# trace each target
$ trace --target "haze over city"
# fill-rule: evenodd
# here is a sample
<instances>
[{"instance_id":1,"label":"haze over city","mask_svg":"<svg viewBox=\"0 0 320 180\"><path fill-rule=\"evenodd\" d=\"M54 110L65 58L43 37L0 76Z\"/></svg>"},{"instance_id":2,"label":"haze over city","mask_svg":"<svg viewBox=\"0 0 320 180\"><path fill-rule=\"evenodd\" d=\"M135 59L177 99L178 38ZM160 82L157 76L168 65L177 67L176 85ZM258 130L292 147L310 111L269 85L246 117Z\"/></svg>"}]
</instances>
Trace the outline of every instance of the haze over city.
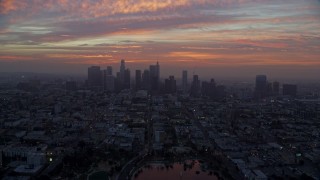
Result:
<instances>
[{"instance_id":1,"label":"haze over city","mask_svg":"<svg viewBox=\"0 0 320 180\"><path fill-rule=\"evenodd\" d=\"M157 0L153 1L139 0L134 1L86 0L79 2L60 0L39 1L35 0L1 0L0 5L0 72L38 72L72 74L86 74L87 66L96 65L104 67L108 65L116 67L120 59L126 59L127 66L133 69L141 69L158 61L161 62L163 78L169 75L180 75L183 68L205 77L251 77L261 73L277 78L315 79L320 76L320 31L320 2L316 0L187 0Z\"/></svg>"},{"instance_id":2,"label":"haze over city","mask_svg":"<svg viewBox=\"0 0 320 180\"><path fill-rule=\"evenodd\" d=\"M0 0L0 180L220 180L320 180L320 0Z\"/></svg>"}]
</instances>

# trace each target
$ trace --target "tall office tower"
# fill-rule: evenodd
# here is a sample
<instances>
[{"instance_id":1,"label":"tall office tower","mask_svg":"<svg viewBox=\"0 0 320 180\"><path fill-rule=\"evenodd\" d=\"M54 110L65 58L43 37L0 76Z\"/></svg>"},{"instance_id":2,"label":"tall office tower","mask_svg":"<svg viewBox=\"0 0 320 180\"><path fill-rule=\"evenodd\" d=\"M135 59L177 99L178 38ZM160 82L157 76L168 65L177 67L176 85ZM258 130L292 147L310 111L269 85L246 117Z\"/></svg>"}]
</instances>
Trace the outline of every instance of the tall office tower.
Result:
<instances>
[{"instance_id":1,"label":"tall office tower","mask_svg":"<svg viewBox=\"0 0 320 180\"><path fill-rule=\"evenodd\" d=\"M123 88L126 89L130 89L131 85L131 80L130 71L131 70L127 69L125 71L124 77L124 81Z\"/></svg>"},{"instance_id":2,"label":"tall office tower","mask_svg":"<svg viewBox=\"0 0 320 180\"><path fill-rule=\"evenodd\" d=\"M297 85L289 84L283 84L283 95L295 97L294 96L298 95L297 94Z\"/></svg>"},{"instance_id":3,"label":"tall office tower","mask_svg":"<svg viewBox=\"0 0 320 180\"><path fill-rule=\"evenodd\" d=\"M280 83L275 81L274 83L273 81L272 88L272 94L275 95L279 95L280 91Z\"/></svg>"},{"instance_id":4,"label":"tall office tower","mask_svg":"<svg viewBox=\"0 0 320 180\"><path fill-rule=\"evenodd\" d=\"M125 67L125 60L123 59L121 60L120 69L120 81L123 85L124 81L125 71L126 70Z\"/></svg>"},{"instance_id":5,"label":"tall office tower","mask_svg":"<svg viewBox=\"0 0 320 180\"><path fill-rule=\"evenodd\" d=\"M141 70L136 70L135 77L135 86L137 90L141 88L142 82L142 77Z\"/></svg>"},{"instance_id":6,"label":"tall office tower","mask_svg":"<svg viewBox=\"0 0 320 180\"><path fill-rule=\"evenodd\" d=\"M142 88L145 90L150 90L151 85L150 84L150 71L148 70L144 70L143 74L142 75Z\"/></svg>"},{"instance_id":7,"label":"tall office tower","mask_svg":"<svg viewBox=\"0 0 320 180\"><path fill-rule=\"evenodd\" d=\"M99 90L101 88L102 84L102 77L101 73L100 66L92 66L88 68L88 84L91 89L95 90Z\"/></svg>"},{"instance_id":8,"label":"tall office tower","mask_svg":"<svg viewBox=\"0 0 320 180\"><path fill-rule=\"evenodd\" d=\"M116 74L116 78L119 82L120 78L120 72L117 72Z\"/></svg>"},{"instance_id":9,"label":"tall office tower","mask_svg":"<svg viewBox=\"0 0 320 180\"><path fill-rule=\"evenodd\" d=\"M115 83L114 85L115 81L114 76L110 75L110 69L106 68L108 69L102 71L102 77L103 89L104 91L113 92L115 87ZM112 69L111 70L112 72Z\"/></svg>"},{"instance_id":10,"label":"tall office tower","mask_svg":"<svg viewBox=\"0 0 320 180\"><path fill-rule=\"evenodd\" d=\"M158 62L157 63L156 65L150 65L150 80L151 90L153 91L157 91L159 90L160 76L160 66Z\"/></svg>"},{"instance_id":11,"label":"tall office tower","mask_svg":"<svg viewBox=\"0 0 320 180\"><path fill-rule=\"evenodd\" d=\"M188 72L185 70L183 70L182 75L182 89L185 94L188 90Z\"/></svg>"},{"instance_id":12,"label":"tall office tower","mask_svg":"<svg viewBox=\"0 0 320 180\"><path fill-rule=\"evenodd\" d=\"M150 65L149 69L150 75L150 86L152 91L156 91L158 87L158 82L159 84L157 74L157 69L156 65Z\"/></svg>"},{"instance_id":13,"label":"tall office tower","mask_svg":"<svg viewBox=\"0 0 320 180\"><path fill-rule=\"evenodd\" d=\"M196 97L198 97L200 94L200 81L198 75L194 75L193 78L193 79L190 92L191 96Z\"/></svg>"},{"instance_id":14,"label":"tall office tower","mask_svg":"<svg viewBox=\"0 0 320 180\"><path fill-rule=\"evenodd\" d=\"M269 96L273 94L272 87L272 83L271 82L267 82L267 86L266 91L267 96Z\"/></svg>"},{"instance_id":15,"label":"tall office tower","mask_svg":"<svg viewBox=\"0 0 320 180\"><path fill-rule=\"evenodd\" d=\"M201 86L202 95L211 97L212 98L216 97L217 96L216 91L216 84L214 79L210 79L212 80L209 82L206 81L202 82L202 88Z\"/></svg>"},{"instance_id":16,"label":"tall office tower","mask_svg":"<svg viewBox=\"0 0 320 180\"><path fill-rule=\"evenodd\" d=\"M112 66L107 66L107 75L113 75L113 71Z\"/></svg>"},{"instance_id":17,"label":"tall office tower","mask_svg":"<svg viewBox=\"0 0 320 180\"><path fill-rule=\"evenodd\" d=\"M117 91L118 92L122 90L122 84L120 80L120 72L118 72L116 73L115 84L115 91Z\"/></svg>"},{"instance_id":18,"label":"tall office tower","mask_svg":"<svg viewBox=\"0 0 320 180\"><path fill-rule=\"evenodd\" d=\"M156 71L158 79L158 82L160 82L160 66L158 60L156 66Z\"/></svg>"},{"instance_id":19,"label":"tall office tower","mask_svg":"<svg viewBox=\"0 0 320 180\"><path fill-rule=\"evenodd\" d=\"M165 92L168 93L175 93L176 91L176 79L175 81L174 76L169 76L169 79L166 79L165 82Z\"/></svg>"},{"instance_id":20,"label":"tall office tower","mask_svg":"<svg viewBox=\"0 0 320 180\"><path fill-rule=\"evenodd\" d=\"M114 76L110 75L107 75L105 81L105 88L104 90L108 92L114 92L115 90L115 80Z\"/></svg>"},{"instance_id":21,"label":"tall office tower","mask_svg":"<svg viewBox=\"0 0 320 180\"><path fill-rule=\"evenodd\" d=\"M263 98L267 96L267 79L266 75L257 75L256 77L255 92L255 97L259 99L259 98Z\"/></svg>"}]
</instances>

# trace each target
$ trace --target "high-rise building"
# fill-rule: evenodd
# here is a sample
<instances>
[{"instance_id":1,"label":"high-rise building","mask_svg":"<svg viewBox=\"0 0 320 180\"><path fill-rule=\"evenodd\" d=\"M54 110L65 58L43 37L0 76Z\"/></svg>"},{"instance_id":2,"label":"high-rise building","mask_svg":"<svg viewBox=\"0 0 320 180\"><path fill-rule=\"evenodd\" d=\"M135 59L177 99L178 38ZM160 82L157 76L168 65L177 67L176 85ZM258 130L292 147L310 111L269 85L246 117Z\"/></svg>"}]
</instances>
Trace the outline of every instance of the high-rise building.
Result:
<instances>
[{"instance_id":1,"label":"high-rise building","mask_svg":"<svg viewBox=\"0 0 320 180\"><path fill-rule=\"evenodd\" d=\"M150 71L148 70L144 70L144 71L142 75L142 88L145 90L150 90Z\"/></svg>"},{"instance_id":2,"label":"high-rise building","mask_svg":"<svg viewBox=\"0 0 320 180\"><path fill-rule=\"evenodd\" d=\"M130 89L131 85L131 81L130 70L128 69L125 70L124 79L123 88L126 89Z\"/></svg>"},{"instance_id":3,"label":"high-rise building","mask_svg":"<svg viewBox=\"0 0 320 180\"><path fill-rule=\"evenodd\" d=\"M297 95L297 85L289 84L283 84L283 95L289 96L293 96L293 97Z\"/></svg>"},{"instance_id":4,"label":"high-rise building","mask_svg":"<svg viewBox=\"0 0 320 180\"><path fill-rule=\"evenodd\" d=\"M118 92L122 90L122 84L120 78L120 72L118 72L116 73L115 84L115 90Z\"/></svg>"},{"instance_id":5,"label":"high-rise building","mask_svg":"<svg viewBox=\"0 0 320 180\"><path fill-rule=\"evenodd\" d=\"M185 94L188 90L188 71L184 70L183 69L182 76L182 89Z\"/></svg>"},{"instance_id":6,"label":"high-rise building","mask_svg":"<svg viewBox=\"0 0 320 180\"><path fill-rule=\"evenodd\" d=\"M135 85L136 89L140 89L142 84L142 77L141 70L136 70L135 77Z\"/></svg>"},{"instance_id":7,"label":"high-rise building","mask_svg":"<svg viewBox=\"0 0 320 180\"><path fill-rule=\"evenodd\" d=\"M106 68L108 69L102 71L102 77L103 85L103 89L104 91L113 92L115 88L115 79L113 75L112 77L112 68L111 71L111 76L110 73L110 69Z\"/></svg>"},{"instance_id":8,"label":"high-rise building","mask_svg":"<svg viewBox=\"0 0 320 180\"><path fill-rule=\"evenodd\" d=\"M158 87L158 80L157 73L157 69L156 65L150 65L149 70L150 68L150 81L151 89L152 91L156 91Z\"/></svg>"},{"instance_id":9,"label":"high-rise building","mask_svg":"<svg viewBox=\"0 0 320 180\"><path fill-rule=\"evenodd\" d=\"M202 82L202 88L201 86L202 94L202 95L212 97L210 98L214 98L216 95L216 84L214 79L210 79L212 80L209 82L206 81Z\"/></svg>"},{"instance_id":10,"label":"high-rise building","mask_svg":"<svg viewBox=\"0 0 320 180\"><path fill-rule=\"evenodd\" d=\"M92 66L88 68L88 86L92 89L97 90L101 88L102 86L102 75L101 73L100 66Z\"/></svg>"},{"instance_id":11,"label":"high-rise building","mask_svg":"<svg viewBox=\"0 0 320 180\"><path fill-rule=\"evenodd\" d=\"M119 78L121 79L119 79L122 85L124 83L125 69L126 71L125 64L125 60L123 59L121 60L120 69L120 77Z\"/></svg>"},{"instance_id":12,"label":"high-rise building","mask_svg":"<svg viewBox=\"0 0 320 180\"><path fill-rule=\"evenodd\" d=\"M160 66L158 60L156 66L157 78L158 76L158 81L160 81Z\"/></svg>"},{"instance_id":13,"label":"high-rise building","mask_svg":"<svg viewBox=\"0 0 320 180\"><path fill-rule=\"evenodd\" d=\"M107 66L107 70L106 68L107 72L107 75L113 75L113 70L112 66Z\"/></svg>"},{"instance_id":14,"label":"high-rise building","mask_svg":"<svg viewBox=\"0 0 320 180\"><path fill-rule=\"evenodd\" d=\"M193 79L190 91L191 96L196 97L198 97L200 94L200 81L198 75L194 75L193 78Z\"/></svg>"},{"instance_id":15,"label":"high-rise building","mask_svg":"<svg viewBox=\"0 0 320 180\"><path fill-rule=\"evenodd\" d=\"M107 75L105 81L105 85L104 89L105 88L104 90L108 92L114 92L115 90L115 80L114 76L110 75Z\"/></svg>"},{"instance_id":16,"label":"high-rise building","mask_svg":"<svg viewBox=\"0 0 320 180\"><path fill-rule=\"evenodd\" d=\"M160 76L160 66L158 61L156 65L150 65L150 76L151 90L153 91L157 91L159 90Z\"/></svg>"},{"instance_id":17,"label":"high-rise building","mask_svg":"<svg viewBox=\"0 0 320 180\"><path fill-rule=\"evenodd\" d=\"M257 75L256 78L255 90L255 94L256 98L263 98L267 96L267 87L268 89L267 83L267 79L266 75Z\"/></svg>"},{"instance_id":18,"label":"high-rise building","mask_svg":"<svg viewBox=\"0 0 320 180\"><path fill-rule=\"evenodd\" d=\"M174 76L169 76L169 79L166 79L165 82L165 92L168 93L175 93L176 91L176 79L175 81Z\"/></svg>"},{"instance_id":19,"label":"high-rise building","mask_svg":"<svg viewBox=\"0 0 320 180\"><path fill-rule=\"evenodd\" d=\"M274 83L273 81L272 88L272 94L274 95L278 95L280 91L280 83L275 81Z\"/></svg>"},{"instance_id":20,"label":"high-rise building","mask_svg":"<svg viewBox=\"0 0 320 180\"><path fill-rule=\"evenodd\" d=\"M150 76L153 77L157 77L157 69L156 65L150 65L149 69L150 71Z\"/></svg>"}]
</instances>

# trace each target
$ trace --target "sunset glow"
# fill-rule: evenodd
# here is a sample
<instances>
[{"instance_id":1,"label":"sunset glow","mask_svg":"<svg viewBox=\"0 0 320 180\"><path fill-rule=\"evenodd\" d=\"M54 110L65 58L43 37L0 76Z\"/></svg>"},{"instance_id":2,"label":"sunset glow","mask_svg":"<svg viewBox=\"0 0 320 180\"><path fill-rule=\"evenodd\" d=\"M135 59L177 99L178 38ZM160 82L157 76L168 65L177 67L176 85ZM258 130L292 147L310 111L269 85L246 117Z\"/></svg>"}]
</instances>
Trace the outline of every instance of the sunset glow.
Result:
<instances>
[{"instance_id":1,"label":"sunset glow","mask_svg":"<svg viewBox=\"0 0 320 180\"><path fill-rule=\"evenodd\" d=\"M9 67L13 70L20 70L25 67L16 62L31 62L41 71L42 66L48 64L55 64L50 72L61 71L59 67L63 67L63 71L67 72L69 68L73 72L78 72L80 68L71 68L75 65L89 65L98 64L102 66L118 63L123 57L128 63L141 65L159 61L167 67L179 65L185 68L202 67L222 67L226 68L237 66L288 66L320 68L320 2L316 0L159 0L123 0L119 1L107 0L83 0L79 1L63 0L0 0L0 70L5 71ZM24 69L30 71L35 69Z\"/></svg>"}]
</instances>

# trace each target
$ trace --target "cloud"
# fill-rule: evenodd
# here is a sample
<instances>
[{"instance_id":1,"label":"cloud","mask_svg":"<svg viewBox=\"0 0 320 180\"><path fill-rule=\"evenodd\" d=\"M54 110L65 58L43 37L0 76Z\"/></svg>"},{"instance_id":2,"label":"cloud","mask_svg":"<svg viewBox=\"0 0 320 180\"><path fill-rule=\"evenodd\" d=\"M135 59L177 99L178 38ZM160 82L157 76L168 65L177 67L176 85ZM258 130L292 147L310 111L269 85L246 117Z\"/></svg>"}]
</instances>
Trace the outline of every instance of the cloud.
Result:
<instances>
[{"instance_id":1,"label":"cloud","mask_svg":"<svg viewBox=\"0 0 320 180\"><path fill-rule=\"evenodd\" d=\"M0 3L0 14L8 14L9 12L16 11L23 9L25 9L27 7L27 3L23 1L13 0L1 0Z\"/></svg>"},{"instance_id":2,"label":"cloud","mask_svg":"<svg viewBox=\"0 0 320 180\"><path fill-rule=\"evenodd\" d=\"M81 45L77 45L80 46L88 46L88 44L79 44Z\"/></svg>"},{"instance_id":3,"label":"cloud","mask_svg":"<svg viewBox=\"0 0 320 180\"><path fill-rule=\"evenodd\" d=\"M19 0L1 0L1 14L7 14L16 11L24 11L29 9L34 13L38 13L42 11L55 12L67 12L75 16L79 16L79 15L83 18L101 17L108 16L116 14L128 14L148 12L154 12L166 9L167 10L173 10L179 8L202 5L226 6L245 3L245 2L260 1L258 0L151 0L121 0L117 1L111 0L84 0L80 1L64 0L48 0L44 1L38 0L27 0L22 2Z\"/></svg>"},{"instance_id":4,"label":"cloud","mask_svg":"<svg viewBox=\"0 0 320 180\"><path fill-rule=\"evenodd\" d=\"M83 0L79 1L65 0L0 0L0 54L2 54L0 61L7 59L13 60L34 59L45 61L57 61L63 63L105 63L112 62L122 58L129 57L134 62L147 62L159 59L172 63L183 62L193 64L203 63L207 65L236 64L253 64L257 65L270 64L284 65L293 64L316 64L319 56L318 50L320 45L318 28L320 30L319 5L313 7L315 0L164 0Z\"/></svg>"},{"instance_id":5,"label":"cloud","mask_svg":"<svg viewBox=\"0 0 320 180\"><path fill-rule=\"evenodd\" d=\"M262 41L255 41L244 39L238 39L240 40L235 40L236 43L239 43L245 45L249 45L255 47L260 47L273 48L282 49L290 47L288 46L289 45L283 42L278 42Z\"/></svg>"}]
</instances>

